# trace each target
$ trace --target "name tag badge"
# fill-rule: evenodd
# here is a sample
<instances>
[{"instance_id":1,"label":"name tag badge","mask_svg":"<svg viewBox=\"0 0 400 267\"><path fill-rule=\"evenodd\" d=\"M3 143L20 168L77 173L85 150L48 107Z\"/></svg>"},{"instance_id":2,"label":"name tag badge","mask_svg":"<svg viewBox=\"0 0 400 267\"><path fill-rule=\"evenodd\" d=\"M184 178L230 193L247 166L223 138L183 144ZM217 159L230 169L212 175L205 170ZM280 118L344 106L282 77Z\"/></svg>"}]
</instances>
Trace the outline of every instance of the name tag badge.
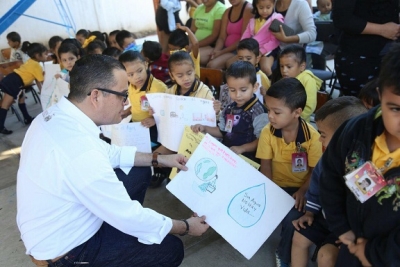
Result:
<instances>
[{"instance_id":1,"label":"name tag badge","mask_svg":"<svg viewBox=\"0 0 400 267\"><path fill-rule=\"evenodd\" d=\"M226 121L225 130L226 132L231 133L232 131L234 119L234 115L232 114L228 114L227 117Z\"/></svg>"},{"instance_id":2,"label":"name tag badge","mask_svg":"<svg viewBox=\"0 0 400 267\"><path fill-rule=\"evenodd\" d=\"M351 172L344 176L346 185L360 202L363 203L373 196L387 184L383 176L378 168L377 168L372 162L368 161L355 170Z\"/></svg>"},{"instance_id":3,"label":"name tag badge","mask_svg":"<svg viewBox=\"0 0 400 267\"><path fill-rule=\"evenodd\" d=\"M292 154L292 172L302 172L307 171L308 167L307 157L307 153L305 152L297 152Z\"/></svg>"},{"instance_id":4,"label":"name tag badge","mask_svg":"<svg viewBox=\"0 0 400 267\"><path fill-rule=\"evenodd\" d=\"M141 106L141 110L146 111L150 110L149 109L149 104L148 100L146 96L141 96L140 100Z\"/></svg>"}]
</instances>

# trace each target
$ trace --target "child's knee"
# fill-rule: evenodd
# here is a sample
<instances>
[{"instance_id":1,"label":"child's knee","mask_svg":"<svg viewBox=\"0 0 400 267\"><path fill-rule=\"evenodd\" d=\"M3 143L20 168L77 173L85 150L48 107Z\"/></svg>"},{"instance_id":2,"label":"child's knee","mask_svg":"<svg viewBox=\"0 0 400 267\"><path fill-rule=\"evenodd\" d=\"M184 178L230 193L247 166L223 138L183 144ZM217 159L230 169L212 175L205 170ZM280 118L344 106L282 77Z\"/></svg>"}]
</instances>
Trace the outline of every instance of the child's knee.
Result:
<instances>
[{"instance_id":1,"label":"child's knee","mask_svg":"<svg viewBox=\"0 0 400 267\"><path fill-rule=\"evenodd\" d=\"M307 249L312 245L312 242L307 238L301 234L299 232L295 231L293 236L292 243L292 247L294 246L302 248Z\"/></svg>"},{"instance_id":2,"label":"child's knee","mask_svg":"<svg viewBox=\"0 0 400 267\"><path fill-rule=\"evenodd\" d=\"M335 246L331 244L326 244L320 248L318 252L317 259L318 266L327 266L325 267L335 266L335 263L338 255L339 249Z\"/></svg>"}]
</instances>

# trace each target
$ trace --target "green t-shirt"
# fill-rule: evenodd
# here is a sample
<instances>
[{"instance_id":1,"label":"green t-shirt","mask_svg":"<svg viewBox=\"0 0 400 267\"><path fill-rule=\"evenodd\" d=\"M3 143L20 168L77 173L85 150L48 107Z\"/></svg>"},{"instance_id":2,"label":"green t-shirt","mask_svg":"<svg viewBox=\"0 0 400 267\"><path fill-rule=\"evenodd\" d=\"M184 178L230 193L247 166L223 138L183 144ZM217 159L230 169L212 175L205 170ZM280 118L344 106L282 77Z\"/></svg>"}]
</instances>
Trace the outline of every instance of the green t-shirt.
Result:
<instances>
[{"instance_id":1,"label":"green t-shirt","mask_svg":"<svg viewBox=\"0 0 400 267\"><path fill-rule=\"evenodd\" d=\"M218 0L217 2L213 8L207 13L205 12L205 8L204 4L199 5L196 9L195 13L194 14L195 26L196 24L197 29L195 33L196 38L200 41L212 34L215 19L216 20L221 20L226 8L226 6L220 2Z\"/></svg>"}]
</instances>

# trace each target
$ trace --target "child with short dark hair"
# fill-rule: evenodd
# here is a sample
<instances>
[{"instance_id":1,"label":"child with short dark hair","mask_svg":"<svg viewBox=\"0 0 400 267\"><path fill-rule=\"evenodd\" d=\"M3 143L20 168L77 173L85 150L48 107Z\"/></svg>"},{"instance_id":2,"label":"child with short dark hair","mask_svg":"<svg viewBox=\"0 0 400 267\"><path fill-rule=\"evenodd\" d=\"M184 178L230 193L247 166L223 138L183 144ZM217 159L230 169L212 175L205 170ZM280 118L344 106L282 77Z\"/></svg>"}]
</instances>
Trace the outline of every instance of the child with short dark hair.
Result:
<instances>
[{"instance_id":1,"label":"child with short dark hair","mask_svg":"<svg viewBox=\"0 0 400 267\"><path fill-rule=\"evenodd\" d=\"M400 44L393 44L391 49L383 59L379 76L379 93L381 104L371 109L366 113L350 120L338 128L322 158L322 174L320 180L320 199L329 227L342 243L337 261L336 266L397 266L400 261L400 245L399 241L400 231L400 201L399 194L400 152L399 118L400 100ZM361 171L365 162L373 163L377 173L382 173L385 183L381 182L374 195L370 195L369 199L362 203L346 185L344 175L352 173L356 170ZM381 186L384 186L376 193Z\"/></svg>"},{"instance_id":2,"label":"child with short dark hair","mask_svg":"<svg viewBox=\"0 0 400 267\"><path fill-rule=\"evenodd\" d=\"M170 83L170 79L168 67L168 63L169 55L162 53L162 48L160 43L153 41L144 41L142 48L142 53L149 65L149 68L154 77L166 83Z\"/></svg>"},{"instance_id":3,"label":"child with short dark hair","mask_svg":"<svg viewBox=\"0 0 400 267\"><path fill-rule=\"evenodd\" d=\"M226 79L229 90L229 94L233 102L222 111L220 116L218 126L213 127L197 124L191 127L194 132L199 132L208 133L217 138L222 138L222 143L237 154L241 154L255 161L255 154L257 147L259 138L261 131L268 122L268 117L266 109L254 94L257 90L259 85L256 79L256 71L254 67L251 63L244 61L237 61L230 66L226 71Z\"/></svg>"},{"instance_id":4,"label":"child with short dark hair","mask_svg":"<svg viewBox=\"0 0 400 267\"><path fill-rule=\"evenodd\" d=\"M82 45L83 45L88 37L89 37L90 31L89 31L85 29L80 29L76 34L76 38L81 44Z\"/></svg>"},{"instance_id":5,"label":"child with short dark hair","mask_svg":"<svg viewBox=\"0 0 400 267\"><path fill-rule=\"evenodd\" d=\"M116 35L121 31L119 30L115 30L111 32L110 31L108 38L108 47L113 47L119 49L117 50L121 50L121 49L118 44L116 40Z\"/></svg>"},{"instance_id":6,"label":"child with short dark hair","mask_svg":"<svg viewBox=\"0 0 400 267\"><path fill-rule=\"evenodd\" d=\"M122 30L118 32L115 37L116 41L120 48L124 51L131 45L135 45L135 39L134 35L130 32L126 30Z\"/></svg>"},{"instance_id":7,"label":"child with short dark hair","mask_svg":"<svg viewBox=\"0 0 400 267\"><path fill-rule=\"evenodd\" d=\"M193 32L187 27L182 25L178 24L176 30L172 31L169 37L168 42L168 47L171 54L177 51L182 50L188 52L192 58L193 62L194 62L196 74L197 78L200 78L200 63L199 44L197 39Z\"/></svg>"},{"instance_id":8,"label":"child with short dark hair","mask_svg":"<svg viewBox=\"0 0 400 267\"><path fill-rule=\"evenodd\" d=\"M52 54L53 63L55 64L60 63L60 61L58 57L58 48L59 48L61 44L64 39L62 37L58 36L53 36L49 39L48 43L49 49Z\"/></svg>"},{"instance_id":9,"label":"child with short dark hair","mask_svg":"<svg viewBox=\"0 0 400 267\"><path fill-rule=\"evenodd\" d=\"M72 69L75 64L75 63L80 57L80 53L79 48L75 45L71 43L62 43L58 50L58 57L60 58L60 62L64 68L64 69L61 70L59 74L56 74L55 78L61 78L67 82L69 83L70 81L69 73Z\"/></svg>"},{"instance_id":10,"label":"child with short dark hair","mask_svg":"<svg viewBox=\"0 0 400 267\"><path fill-rule=\"evenodd\" d=\"M16 32L9 32L6 37L8 42L9 47L10 45L11 51L9 61L23 61L24 64L29 58L29 56L25 53L22 50L21 43L21 39L20 35Z\"/></svg>"},{"instance_id":11,"label":"child with short dark hair","mask_svg":"<svg viewBox=\"0 0 400 267\"><path fill-rule=\"evenodd\" d=\"M110 56L118 60L120 55L122 54L122 51L115 47L107 47L103 52L102 54L105 55Z\"/></svg>"},{"instance_id":12,"label":"child with short dark hair","mask_svg":"<svg viewBox=\"0 0 400 267\"><path fill-rule=\"evenodd\" d=\"M290 44L283 48L279 55L279 66L280 74L282 78L289 78L287 77L297 78L303 85L306 91L307 95L307 101L301 117L308 122L310 122L310 118L313 112L315 111L317 102L317 92L320 88L322 84L322 80L317 77L310 71L306 69L306 55L305 51L303 47L297 44Z\"/></svg>"},{"instance_id":13,"label":"child with short dark hair","mask_svg":"<svg viewBox=\"0 0 400 267\"><path fill-rule=\"evenodd\" d=\"M300 81L294 78L285 78L273 84L266 93L266 104L268 111L268 117L270 122L262 131L260 136L256 155L261 161L260 171L295 199L295 205L282 222L281 240L276 253L277 261L283 266L287 266L290 264L291 249L291 243L294 231L292 221L298 218L302 215L305 204L305 194L308 188L310 177L313 169L321 156L322 150L321 144L318 140L320 135L313 127L300 117L306 104L307 98L306 91ZM298 167L294 164L298 158L303 160L303 167Z\"/></svg>"},{"instance_id":14,"label":"child with short dark hair","mask_svg":"<svg viewBox=\"0 0 400 267\"><path fill-rule=\"evenodd\" d=\"M94 40L90 42L86 48L87 49L87 53L88 55L93 54L102 54L106 47L105 43L99 40Z\"/></svg>"},{"instance_id":15,"label":"child with short dark hair","mask_svg":"<svg viewBox=\"0 0 400 267\"><path fill-rule=\"evenodd\" d=\"M255 39L251 38L246 38L241 40L238 44L237 50L237 54L238 60L251 62L256 69L257 75L260 75L260 78L262 89L261 91L264 96L267 89L268 90L271 85L271 83L267 76L258 66L261 56L259 48L259 44Z\"/></svg>"},{"instance_id":16,"label":"child with short dark hair","mask_svg":"<svg viewBox=\"0 0 400 267\"><path fill-rule=\"evenodd\" d=\"M306 197L307 201L304 215L298 219L292 222L297 231L294 234L292 248L292 258L297 260L292 262L292 267L306 267L308 262L309 248L313 243L317 246L317 260L318 266L334 266L335 264L338 251L337 244L337 238L328 228L323 215L319 198L320 194L319 190L320 176L322 171L321 166L321 161L319 161L312 173L309 189L307 190ZM335 131L339 128L341 124L349 119L367 112L367 110L358 98L351 96L343 96L329 101L318 110L315 115L315 120L319 131L321 135L320 140L323 147L327 147Z\"/></svg>"},{"instance_id":17,"label":"child with short dark hair","mask_svg":"<svg viewBox=\"0 0 400 267\"><path fill-rule=\"evenodd\" d=\"M370 81L362 87L358 96L366 107L368 109L370 109L380 104L380 101L378 92L378 88L379 82L377 78Z\"/></svg>"},{"instance_id":18,"label":"child with short dark hair","mask_svg":"<svg viewBox=\"0 0 400 267\"><path fill-rule=\"evenodd\" d=\"M29 60L13 72L9 74L0 81L0 90L4 93L0 109L0 133L5 134L10 134L13 132L4 128L4 124L8 110L21 91L21 87L31 85L34 80L36 80L36 84L40 90L44 79L42 67L39 62L44 62L47 58L47 48L41 44L35 43L23 42L26 48L26 52L30 58ZM29 114L26 108L25 102L25 98L23 95L19 98L18 105L23 115L25 124L30 124L33 119Z\"/></svg>"}]
</instances>

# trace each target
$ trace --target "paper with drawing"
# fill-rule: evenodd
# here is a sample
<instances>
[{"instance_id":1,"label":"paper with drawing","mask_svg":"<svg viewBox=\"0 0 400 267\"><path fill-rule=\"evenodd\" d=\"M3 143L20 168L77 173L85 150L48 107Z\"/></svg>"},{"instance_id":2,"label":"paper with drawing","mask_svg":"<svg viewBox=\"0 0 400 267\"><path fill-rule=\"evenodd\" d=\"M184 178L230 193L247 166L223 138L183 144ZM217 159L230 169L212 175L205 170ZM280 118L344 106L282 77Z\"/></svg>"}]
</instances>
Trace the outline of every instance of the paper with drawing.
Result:
<instances>
[{"instance_id":1,"label":"paper with drawing","mask_svg":"<svg viewBox=\"0 0 400 267\"><path fill-rule=\"evenodd\" d=\"M146 96L154 112L154 116L157 126L158 132L163 134L158 134L158 142L159 142L172 151L177 151L179 147L181 137L184 131L184 126L189 125L200 124L210 126L216 126L216 116L213 107L213 101L209 100L192 97L178 96L169 94L156 93L152 94L147 94Z\"/></svg>"},{"instance_id":2,"label":"paper with drawing","mask_svg":"<svg viewBox=\"0 0 400 267\"><path fill-rule=\"evenodd\" d=\"M188 171L180 171L166 188L192 210L207 217L206 221L212 227L232 245L248 259L252 257L270 235L293 206L295 200L271 181L214 138L207 134L196 149L187 163Z\"/></svg>"}]
</instances>

